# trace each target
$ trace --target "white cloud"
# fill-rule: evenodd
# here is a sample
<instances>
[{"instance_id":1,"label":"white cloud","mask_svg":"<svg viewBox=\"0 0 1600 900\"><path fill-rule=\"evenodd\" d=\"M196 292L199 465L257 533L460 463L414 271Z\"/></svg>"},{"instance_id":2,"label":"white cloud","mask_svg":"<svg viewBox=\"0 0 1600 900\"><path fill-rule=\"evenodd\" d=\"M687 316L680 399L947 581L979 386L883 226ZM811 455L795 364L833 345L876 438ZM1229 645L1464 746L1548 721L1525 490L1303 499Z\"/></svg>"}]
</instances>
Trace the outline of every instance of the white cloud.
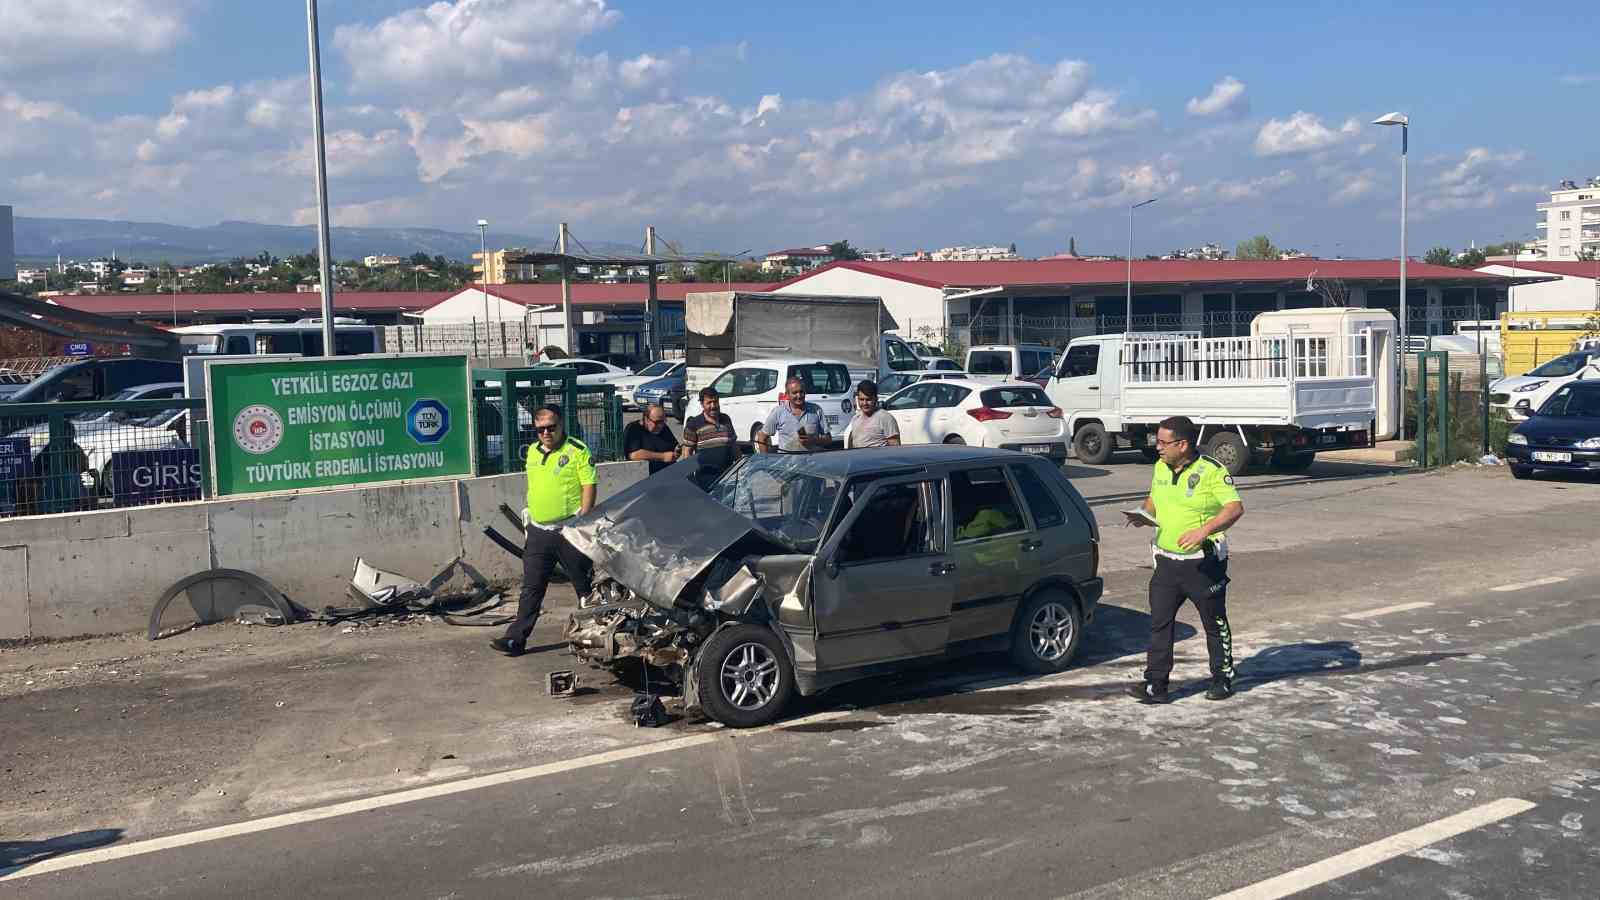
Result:
<instances>
[{"instance_id":1,"label":"white cloud","mask_svg":"<svg viewBox=\"0 0 1600 900\"><path fill-rule=\"evenodd\" d=\"M69 64L91 59L100 64L128 56L152 56L169 50L189 34L186 19L190 0L5 0L0 3L0 71L23 70Z\"/></svg>"},{"instance_id":2,"label":"white cloud","mask_svg":"<svg viewBox=\"0 0 1600 900\"><path fill-rule=\"evenodd\" d=\"M1352 175L1337 176L1338 186L1330 198L1330 202L1340 206L1348 205L1371 194L1377 187L1377 172L1367 168Z\"/></svg>"},{"instance_id":3,"label":"white cloud","mask_svg":"<svg viewBox=\"0 0 1600 900\"><path fill-rule=\"evenodd\" d=\"M1591 84L1600 83L1600 73L1572 73L1561 77L1560 81L1563 85L1572 86L1583 86Z\"/></svg>"},{"instance_id":4,"label":"white cloud","mask_svg":"<svg viewBox=\"0 0 1600 900\"><path fill-rule=\"evenodd\" d=\"M633 59L622 62L618 67L618 74L621 81L626 87L637 90L659 83L667 78L673 72L674 64L669 60L646 53Z\"/></svg>"},{"instance_id":5,"label":"white cloud","mask_svg":"<svg viewBox=\"0 0 1600 900\"><path fill-rule=\"evenodd\" d=\"M1246 85L1231 75L1223 78L1214 84L1208 94L1204 97L1191 98L1186 105L1187 112L1193 116L1208 117L1224 114L1233 115L1240 115L1248 111L1249 103L1246 93Z\"/></svg>"},{"instance_id":6,"label":"white cloud","mask_svg":"<svg viewBox=\"0 0 1600 900\"><path fill-rule=\"evenodd\" d=\"M334 43L351 65L357 86L365 89L424 88L445 93L458 93L462 86L501 82L509 76L535 74L541 69L566 69L572 64L577 40L614 25L622 17L602 0L458 0L409 9L371 25L343 25L335 30Z\"/></svg>"},{"instance_id":7,"label":"white cloud","mask_svg":"<svg viewBox=\"0 0 1600 900\"><path fill-rule=\"evenodd\" d=\"M1095 90L1088 93L1057 116L1052 124L1052 130L1058 134L1070 137L1089 137L1112 131L1125 131L1152 125L1156 119L1156 114L1153 110L1131 111L1118 108L1116 96L1108 92Z\"/></svg>"},{"instance_id":8,"label":"white cloud","mask_svg":"<svg viewBox=\"0 0 1600 900\"><path fill-rule=\"evenodd\" d=\"M1336 130L1327 126L1317 115L1299 110L1287 120L1271 119L1262 126L1256 137L1255 151L1259 156L1268 157L1311 153L1331 148L1349 139L1360 130L1355 118L1349 119Z\"/></svg>"},{"instance_id":9,"label":"white cloud","mask_svg":"<svg viewBox=\"0 0 1600 900\"><path fill-rule=\"evenodd\" d=\"M1517 175L1526 157L1526 152L1515 150L1499 153L1480 147L1470 149L1456 162L1425 182L1418 194L1418 208L1423 214L1475 209L1489 209L1499 204L1510 191L1505 183Z\"/></svg>"},{"instance_id":10,"label":"white cloud","mask_svg":"<svg viewBox=\"0 0 1600 900\"><path fill-rule=\"evenodd\" d=\"M1297 174L1290 169L1283 169L1273 174L1245 180L1216 179L1200 185L1192 185L1183 189L1181 196L1184 200L1201 205L1214 201L1224 203L1236 203L1257 199L1295 184L1298 180Z\"/></svg>"}]
</instances>

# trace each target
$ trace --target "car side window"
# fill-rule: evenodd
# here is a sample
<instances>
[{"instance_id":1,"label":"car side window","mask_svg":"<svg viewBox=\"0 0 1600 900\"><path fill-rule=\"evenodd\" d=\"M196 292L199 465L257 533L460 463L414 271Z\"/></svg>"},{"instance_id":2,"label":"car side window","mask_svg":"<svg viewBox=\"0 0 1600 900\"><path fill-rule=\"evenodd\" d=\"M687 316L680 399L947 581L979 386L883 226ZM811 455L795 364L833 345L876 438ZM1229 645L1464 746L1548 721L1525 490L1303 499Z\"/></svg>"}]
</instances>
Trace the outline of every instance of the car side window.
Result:
<instances>
[{"instance_id":1,"label":"car side window","mask_svg":"<svg viewBox=\"0 0 1600 900\"><path fill-rule=\"evenodd\" d=\"M971 540L1024 531L1024 521L1021 515L1019 505L1003 472L998 466L954 471L950 477L952 516L957 541Z\"/></svg>"},{"instance_id":2,"label":"car side window","mask_svg":"<svg viewBox=\"0 0 1600 900\"><path fill-rule=\"evenodd\" d=\"M938 512L940 482L935 481L883 486L874 492L840 543L837 562L842 565L892 560L936 552L938 540L934 523L943 521Z\"/></svg>"},{"instance_id":3,"label":"car side window","mask_svg":"<svg viewBox=\"0 0 1600 900\"><path fill-rule=\"evenodd\" d=\"M226 338L224 353L231 355L250 355L252 351L252 343L248 337L243 335L231 335Z\"/></svg>"},{"instance_id":4,"label":"car side window","mask_svg":"<svg viewBox=\"0 0 1600 900\"><path fill-rule=\"evenodd\" d=\"M1029 465L1017 465L1009 467L1026 501L1037 529L1042 529L1060 526L1065 520L1060 505L1047 487Z\"/></svg>"},{"instance_id":5,"label":"car side window","mask_svg":"<svg viewBox=\"0 0 1600 900\"><path fill-rule=\"evenodd\" d=\"M937 382L931 385L932 395L931 406L935 408L951 408L957 406L970 392L969 390L942 382Z\"/></svg>"},{"instance_id":6,"label":"car side window","mask_svg":"<svg viewBox=\"0 0 1600 900\"><path fill-rule=\"evenodd\" d=\"M929 406L931 384L922 383L898 395L885 405L885 409L891 411L925 408Z\"/></svg>"},{"instance_id":7,"label":"car side window","mask_svg":"<svg viewBox=\"0 0 1600 900\"><path fill-rule=\"evenodd\" d=\"M1071 347L1063 358L1059 372L1059 377L1064 378L1080 377L1093 375L1097 373L1100 347L1098 344L1087 344Z\"/></svg>"},{"instance_id":8,"label":"car side window","mask_svg":"<svg viewBox=\"0 0 1600 900\"><path fill-rule=\"evenodd\" d=\"M724 373L713 382L712 387L721 397L729 397L740 396L736 391L736 387L744 370L731 370Z\"/></svg>"},{"instance_id":9,"label":"car side window","mask_svg":"<svg viewBox=\"0 0 1600 900\"><path fill-rule=\"evenodd\" d=\"M777 387L778 378L776 370L766 369L743 370L743 379L737 386L739 396L764 394L771 391Z\"/></svg>"}]
</instances>

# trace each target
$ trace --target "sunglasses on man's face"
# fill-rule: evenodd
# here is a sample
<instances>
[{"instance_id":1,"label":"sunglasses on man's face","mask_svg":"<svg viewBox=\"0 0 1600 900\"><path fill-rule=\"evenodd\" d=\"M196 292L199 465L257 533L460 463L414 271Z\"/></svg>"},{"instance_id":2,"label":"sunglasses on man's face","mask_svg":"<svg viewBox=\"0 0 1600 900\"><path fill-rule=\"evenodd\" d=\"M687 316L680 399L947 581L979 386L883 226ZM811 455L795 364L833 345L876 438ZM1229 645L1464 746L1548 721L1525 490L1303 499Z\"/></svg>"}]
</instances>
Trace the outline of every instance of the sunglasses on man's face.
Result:
<instances>
[{"instance_id":1,"label":"sunglasses on man's face","mask_svg":"<svg viewBox=\"0 0 1600 900\"><path fill-rule=\"evenodd\" d=\"M560 429L560 425L556 424L550 424L548 425L537 425L534 430L538 433L543 433L558 432Z\"/></svg>"}]
</instances>

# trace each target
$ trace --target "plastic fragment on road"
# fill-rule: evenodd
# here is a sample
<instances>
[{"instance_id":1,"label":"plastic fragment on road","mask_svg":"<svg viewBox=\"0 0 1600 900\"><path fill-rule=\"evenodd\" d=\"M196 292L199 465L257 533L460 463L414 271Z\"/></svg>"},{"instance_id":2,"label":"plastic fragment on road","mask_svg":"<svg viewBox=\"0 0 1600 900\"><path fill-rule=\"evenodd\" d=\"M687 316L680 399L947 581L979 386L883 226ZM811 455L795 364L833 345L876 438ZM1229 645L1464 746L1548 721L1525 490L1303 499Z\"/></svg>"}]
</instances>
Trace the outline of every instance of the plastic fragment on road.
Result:
<instances>
[{"instance_id":1,"label":"plastic fragment on road","mask_svg":"<svg viewBox=\"0 0 1600 900\"><path fill-rule=\"evenodd\" d=\"M577 683L577 676L573 670L561 670L548 673L546 677L547 695L553 697L569 697L575 694Z\"/></svg>"},{"instance_id":2,"label":"plastic fragment on road","mask_svg":"<svg viewBox=\"0 0 1600 900\"><path fill-rule=\"evenodd\" d=\"M634 721L637 727L659 727L668 723L670 719L659 695L640 692L635 694L630 709L630 716Z\"/></svg>"}]
</instances>

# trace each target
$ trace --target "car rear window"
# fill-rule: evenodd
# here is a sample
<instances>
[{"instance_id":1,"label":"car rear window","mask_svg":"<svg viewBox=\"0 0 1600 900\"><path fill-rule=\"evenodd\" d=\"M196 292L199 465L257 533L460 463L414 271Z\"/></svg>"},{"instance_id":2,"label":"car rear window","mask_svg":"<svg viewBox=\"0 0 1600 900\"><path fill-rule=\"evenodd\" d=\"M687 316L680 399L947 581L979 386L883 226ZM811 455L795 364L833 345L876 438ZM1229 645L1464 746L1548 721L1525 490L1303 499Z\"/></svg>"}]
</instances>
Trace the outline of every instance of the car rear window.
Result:
<instances>
[{"instance_id":1,"label":"car rear window","mask_svg":"<svg viewBox=\"0 0 1600 900\"><path fill-rule=\"evenodd\" d=\"M972 351L968 357L968 372L974 374L1011 374L1012 357L1010 351Z\"/></svg>"},{"instance_id":2,"label":"car rear window","mask_svg":"<svg viewBox=\"0 0 1600 900\"><path fill-rule=\"evenodd\" d=\"M809 364L791 366L787 377L799 377L805 385L808 394L834 395L850 393L850 375L846 366L834 364Z\"/></svg>"},{"instance_id":3,"label":"car rear window","mask_svg":"<svg viewBox=\"0 0 1600 900\"><path fill-rule=\"evenodd\" d=\"M991 408L1028 407L1049 407L1054 406L1041 388L1004 387L984 390L980 396L983 406Z\"/></svg>"}]
</instances>

